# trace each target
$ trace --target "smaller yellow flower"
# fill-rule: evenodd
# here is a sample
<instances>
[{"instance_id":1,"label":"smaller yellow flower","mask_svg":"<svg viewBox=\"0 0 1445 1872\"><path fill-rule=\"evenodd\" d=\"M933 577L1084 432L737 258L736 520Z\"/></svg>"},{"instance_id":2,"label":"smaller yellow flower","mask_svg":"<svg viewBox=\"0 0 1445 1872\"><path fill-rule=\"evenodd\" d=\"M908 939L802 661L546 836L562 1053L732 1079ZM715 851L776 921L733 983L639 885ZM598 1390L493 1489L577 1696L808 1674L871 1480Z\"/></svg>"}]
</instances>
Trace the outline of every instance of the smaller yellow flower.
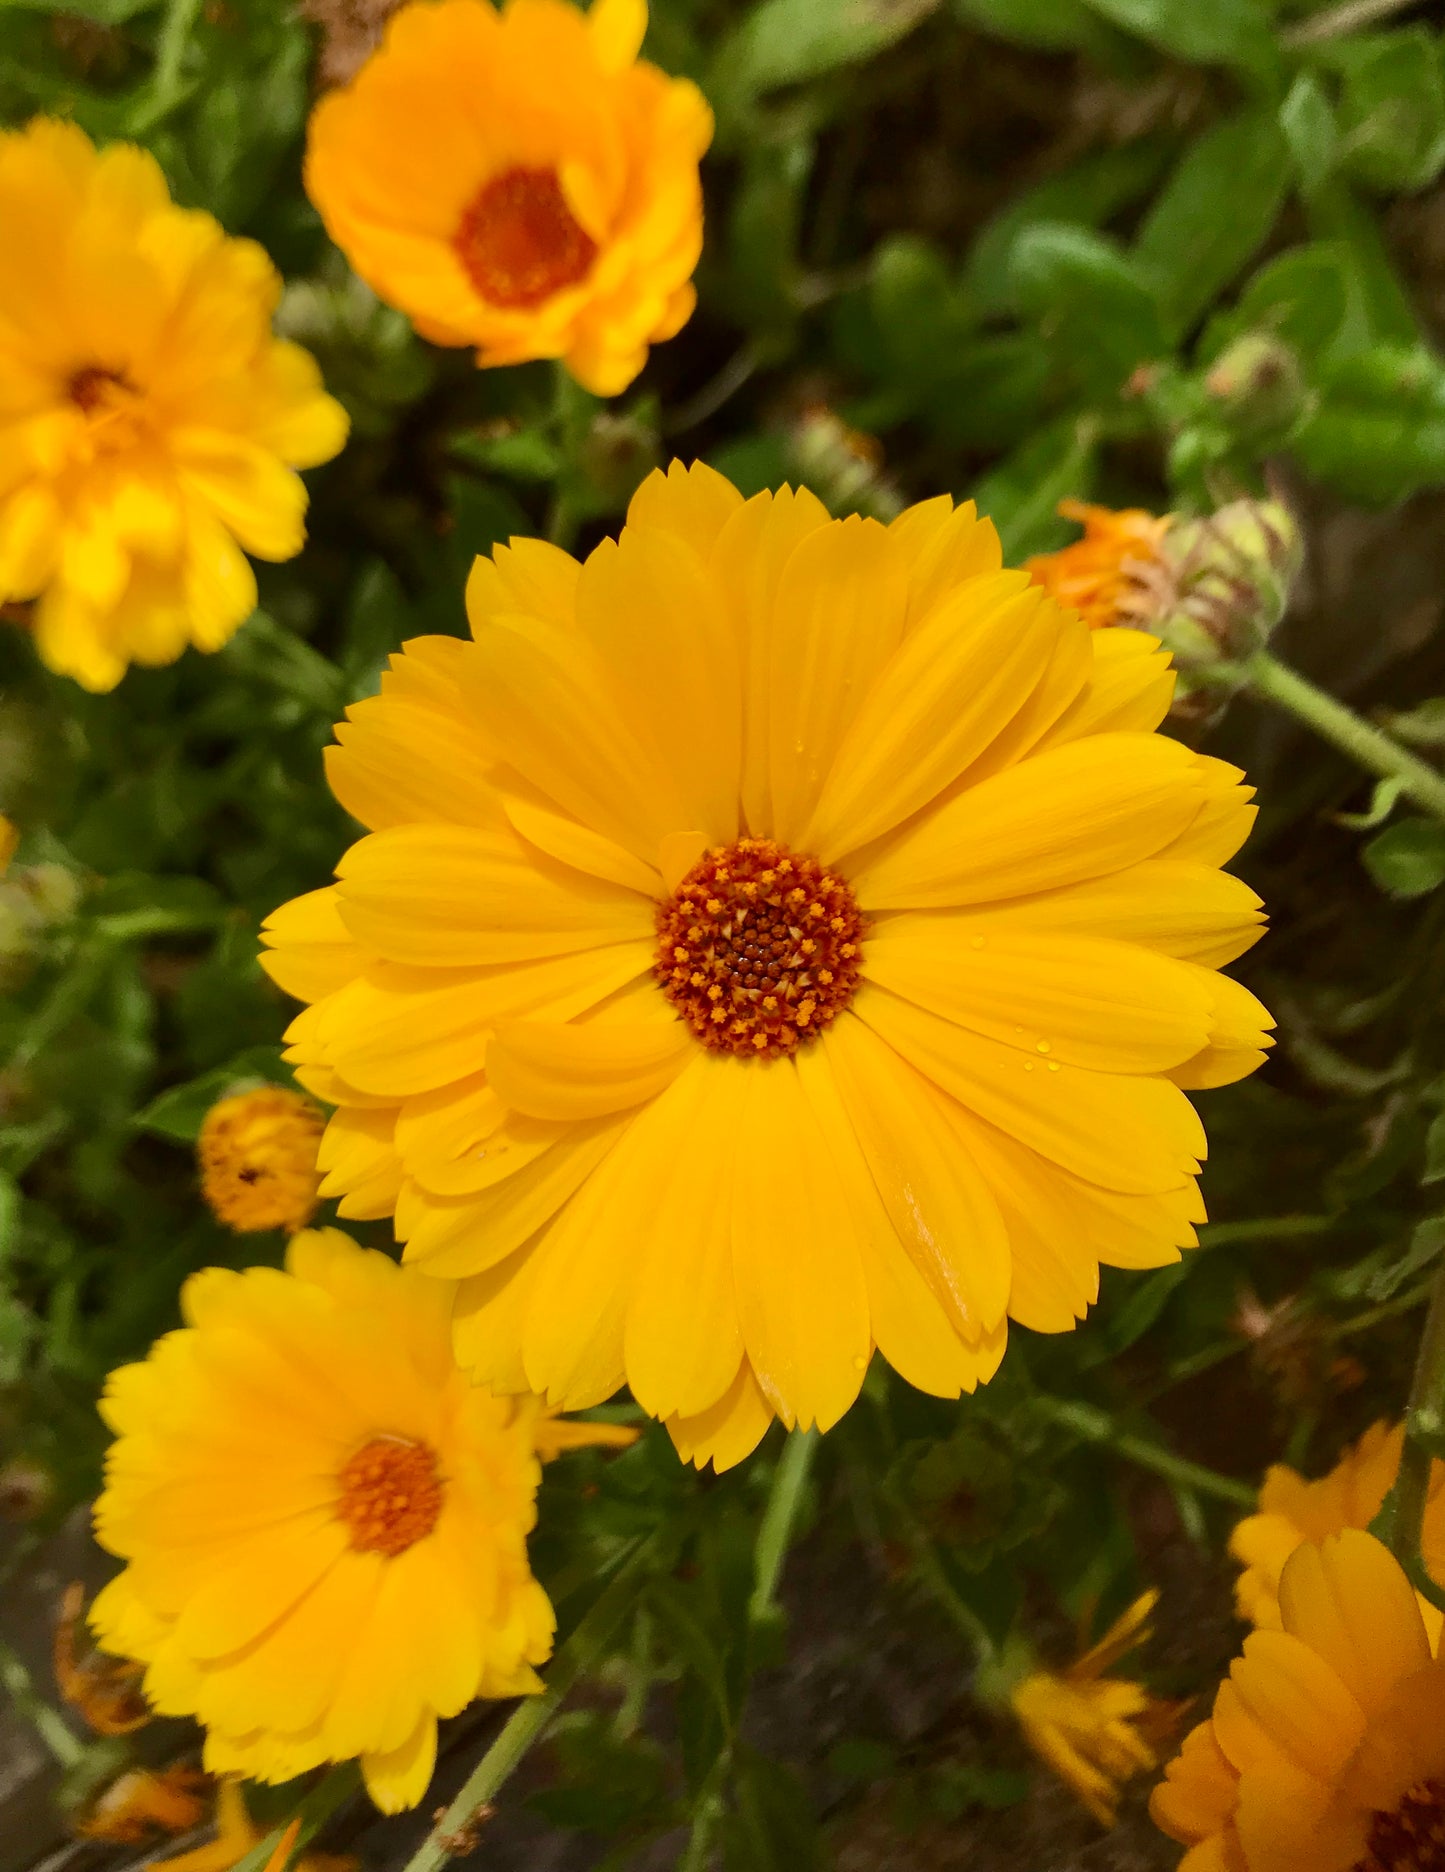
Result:
<instances>
[{"instance_id":1,"label":"smaller yellow flower","mask_svg":"<svg viewBox=\"0 0 1445 1872\"><path fill-rule=\"evenodd\" d=\"M1100 1641L1062 1671L1035 1670L1022 1678L1010 1691L1010 1701L1027 1742L1034 1752L1078 1797L1103 1828L1114 1826L1121 1787L1135 1776L1158 1769L1156 1745L1175 1717L1175 1707L1155 1699L1139 1682L1106 1674L1111 1666L1148 1637L1148 1622L1159 1596L1154 1590L1143 1595L1109 1628Z\"/></svg>"},{"instance_id":2,"label":"smaller yellow flower","mask_svg":"<svg viewBox=\"0 0 1445 1872\"><path fill-rule=\"evenodd\" d=\"M1271 1465L1260 1489L1257 1512L1238 1523L1229 1540L1230 1553L1245 1567L1235 1586L1238 1615L1258 1628L1280 1628L1279 1583L1285 1563L1304 1541L1320 1541L1345 1529L1369 1529L1396 1477L1403 1445L1403 1425L1378 1422L1345 1451L1328 1475L1311 1482L1286 1465ZM1423 1558L1433 1578L1445 1584L1445 1464L1433 1462L1422 1533Z\"/></svg>"},{"instance_id":3,"label":"smaller yellow flower","mask_svg":"<svg viewBox=\"0 0 1445 1872\"><path fill-rule=\"evenodd\" d=\"M675 335L694 309L693 273L702 247L702 204L698 165L712 135L712 114L697 87L637 58L648 21L645 0L595 0L587 14L563 0L509 0L499 12L488 0L442 0L406 6L391 20L384 43L348 87L325 96L312 115L305 172L307 189L336 244L381 298L407 312L422 336L444 345L473 345L483 367L558 357L584 386L602 397L619 394L642 369L650 345Z\"/></svg>"},{"instance_id":4,"label":"smaller yellow flower","mask_svg":"<svg viewBox=\"0 0 1445 1872\"><path fill-rule=\"evenodd\" d=\"M174 1767L157 1771L139 1768L123 1771L75 1819L72 1830L82 1838L121 1844L140 1844L158 1833L174 1835L185 1832L199 1823L206 1809L205 1792L209 1784L207 1776L188 1767Z\"/></svg>"},{"instance_id":5,"label":"smaller yellow flower","mask_svg":"<svg viewBox=\"0 0 1445 1872\"><path fill-rule=\"evenodd\" d=\"M1092 629L1134 625L1144 628L1156 607L1152 576L1159 559L1159 545L1172 523L1172 516L1159 517L1140 509L1116 510L1074 500L1060 502L1058 513L1085 526L1083 538L1056 552L1032 557L1025 562L1025 571L1062 606L1078 612Z\"/></svg>"},{"instance_id":6,"label":"smaller yellow flower","mask_svg":"<svg viewBox=\"0 0 1445 1872\"><path fill-rule=\"evenodd\" d=\"M215 1838L190 1851L152 1862L156 1872L222 1872L228 1872L260 1843L265 1834L250 1820L239 1780L227 1779L220 1783L215 1802ZM356 1872L359 1862L351 1856L307 1853L291 1862L291 1872ZM283 1872L300 1828L297 1820L288 1829L264 1872Z\"/></svg>"},{"instance_id":7,"label":"smaller yellow flower","mask_svg":"<svg viewBox=\"0 0 1445 1872\"><path fill-rule=\"evenodd\" d=\"M169 664L190 644L215 652L256 607L256 583L248 558L284 561L301 550L307 494L296 470L328 461L343 446L348 422L306 351L271 334L282 281L263 250L252 241L228 238L212 216L173 205L161 169L146 151L122 142L98 151L76 125L41 118L0 136L0 218L6 261L0 269L0 602L35 600L35 643L46 665L97 692L113 688L130 664Z\"/></svg>"},{"instance_id":8,"label":"smaller yellow flower","mask_svg":"<svg viewBox=\"0 0 1445 1872\"><path fill-rule=\"evenodd\" d=\"M437 1723L477 1697L519 1696L541 1687L533 1667L551 1652L553 1612L529 1568L525 1543L535 1518L539 1399L496 1397L466 1381L453 1359L450 1330L455 1284L417 1274L329 1229L296 1234L285 1269L204 1270L182 1289L184 1328L160 1339L145 1360L110 1375L101 1409L115 1435L94 1517L98 1542L128 1564L95 1600L90 1620L105 1649L145 1663L144 1692L160 1714L196 1717L207 1731L204 1760L210 1772L279 1783L327 1763L357 1757L375 1804L390 1813L420 1801L434 1766Z\"/></svg>"},{"instance_id":9,"label":"smaller yellow flower","mask_svg":"<svg viewBox=\"0 0 1445 1872\"><path fill-rule=\"evenodd\" d=\"M316 1159L325 1119L311 1102L281 1086L266 1086L222 1099L208 1111L199 1136L197 1149L205 1200L219 1220L239 1234L281 1228L292 1231L305 1227L317 1209L320 1178Z\"/></svg>"},{"instance_id":10,"label":"smaller yellow flower","mask_svg":"<svg viewBox=\"0 0 1445 1872\"><path fill-rule=\"evenodd\" d=\"M1428 1622L1403 1570L1382 1542L1349 1528L1319 1544L1306 1541L1285 1564L1279 1583L1280 1628L1252 1632L1215 1697L1211 1718L1194 1729L1151 1798L1150 1813L1165 1834L1189 1847L1179 1872L1435 1872L1445 1861L1445 1662L1437 1655L1440 1616Z\"/></svg>"}]
</instances>

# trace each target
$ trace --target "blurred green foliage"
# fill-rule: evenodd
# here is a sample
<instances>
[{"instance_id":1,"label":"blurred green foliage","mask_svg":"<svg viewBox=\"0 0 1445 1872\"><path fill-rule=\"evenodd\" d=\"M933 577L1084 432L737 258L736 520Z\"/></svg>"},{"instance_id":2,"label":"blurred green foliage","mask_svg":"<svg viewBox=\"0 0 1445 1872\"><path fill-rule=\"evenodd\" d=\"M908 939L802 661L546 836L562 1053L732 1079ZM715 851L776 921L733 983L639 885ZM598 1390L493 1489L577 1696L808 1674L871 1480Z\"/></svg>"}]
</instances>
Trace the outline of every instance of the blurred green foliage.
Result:
<instances>
[{"instance_id":1,"label":"blurred green foliage","mask_svg":"<svg viewBox=\"0 0 1445 1872\"><path fill-rule=\"evenodd\" d=\"M228 1236L200 1206L190 1146L207 1105L238 1079L277 1078L288 1006L255 965L258 921L277 903L325 881L349 833L320 776L330 725L409 635L464 630L460 592L471 557L517 531L590 546L658 460L703 455L748 490L804 478L836 509L884 514L944 489L980 500L1015 557L1062 544L1064 496L1191 512L1281 478L1327 515L1445 488L1445 308L1400 235L1402 204L1445 220L1445 42L1427 7L1175 0L654 0L650 55L702 82L718 114L697 317L612 408L539 366L487 373L422 343L346 271L300 188L300 154L321 32L282 0L0 0L0 119L51 111L154 149L178 197L264 244L289 280L278 324L310 347L353 418L353 441L313 482L312 543L299 561L261 569L262 609L228 647L92 697L38 669L23 630L0 635L0 803L25 835L0 897L0 1447L54 1477L53 1518L94 1487L103 1435L92 1405L105 1372L175 1322L178 1283L198 1265L280 1257L281 1240ZM876 1365L857 1409L826 1442L803 1507L825 1552L862 1552L900 1617L925 1604L961 1695L975 1646L1057 1615L1124 1603L1174 1542L1208 1557L1267 1459L1325 1462L1373 1414L1398 1410L1417 1305L1445 1241L1445 1049L1436 1014L1445 978L1445 831L1380 794L1348 827L1317 815L1362 800L1358 779L1307 747L1267 796L1262 835L1242 863L1275 907L1278 933L1244 971L1282 1017L1281 1058L1260 1079L1210 1099L1212 1228L1201 1253L1153 1275L1108 1275L1095 1319L1066 1339L1016 1337L998 1381L962 1408L917 1396ZM547 1478L535 1560L564 1615L599 1560L635 1533L669 1527L679 1564L647 1592L607 1669L611 1700L567 1716L554 1732L538 1814L605 1843L606 1867L677 1833L690 1872L821 1866L820 1800L835 1831L882 1787L897 1832L1015 1804L1030 1786L1012 1742L922 1754L858 1733L763 1749L747 1721L751 1691L786 1655L777 1617L751 1612L757 1528L777 1459L778 1433L742 1472L700 1485L656 1431L616 1460L571 1456ZM1445 699L1395 692L1391 728L1430 759L1445 746ZM1217 745L1230 754L1262 746L1232 715Z\"/></svg>"}]
</instances>

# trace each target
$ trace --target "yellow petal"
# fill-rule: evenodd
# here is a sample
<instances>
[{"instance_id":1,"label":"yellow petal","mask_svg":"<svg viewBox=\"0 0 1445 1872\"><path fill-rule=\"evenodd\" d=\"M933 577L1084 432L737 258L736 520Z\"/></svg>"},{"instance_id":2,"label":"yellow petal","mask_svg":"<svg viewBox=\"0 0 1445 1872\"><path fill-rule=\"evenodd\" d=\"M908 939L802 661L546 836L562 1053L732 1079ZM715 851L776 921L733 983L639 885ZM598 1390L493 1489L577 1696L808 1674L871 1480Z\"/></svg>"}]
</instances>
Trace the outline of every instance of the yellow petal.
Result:
<instances>
[{"instance_id":1,"label":"yellow petal","mask_svg":"<svg viewBox=\"0 0 1445 1872\"><path fill-rule=\"evenodd\" d=\"M578 1023L514 1021L500 1023L487 1049L487 1076L505 1103L538 1119L581 1120L624 1110L655 1097L674 1081L697 1049L688 1027L674 1018L647 1021Z\"/></svg>"},{"instance_id":2,"label":"yellow petal","mask_svg":"<svg viewBox=\"0 0 1445 1872\"><path fill-rule=\"evenodd\" d=\"M1284 1629L1308 1645L1332 1670L1369 1716L1383 1707L1398 1683L1430 1663L1430 1651L1415 1594L1401 1567L1379 1540L1351 1528L1318 1545L1303 1543L1285 1564L1279 1585L1279 1603Z\"/></svg>"},{"instance_id":3,"label":"yellow petal","mask_svg":"<svg viewBox=\"0 0 1445 1872\"><path fill-rule=\"evenodd\" d=\"M872 1348L866 1294L854 1224L837 1184L824 1136L790 1059L738 1064L747 1081L738 1126L733 1208L733 1259L738 1312L749 1360L764 1394L788 1426L830 1428L856 1398Z\"/></svg>"},{"instance_id":4,"label":"yellow petal","mask_svg":"<svg viewBox=\"0 0 1445 1872\"><path fill-rule=\"evenodd\" d=\"M334 888L327 888L298 896L271 913L262 926L262 940L271 947L260 956L261 965L285 992L307 1002L317 1001L353 980L363 964L364 954L341 919Z\"/></svg>"},{"instance_id":5,"label":"yellow petal","mask_svg":"<svg viewBox=\"0 0 1445 1872\"><path fill-rule=\"evenodd\" d=\"M1205 791L1198 758L1178 744L1153 735L1099 735L1040 754L978 783L891 840L851 879L860 903L868 912L894 908L942 908L988 902L1066 886L1108 873L1156 855L1197 816Z\"/></svg>"},{"instance_id":6,"label":"yellow petal","mask_svg":"<svg viewBox=\"0 0 1445 1872\"><path fill-rule=\"evenodd\" d=\"M654 469L635 491L627 510L627 527L667 531L684 540L705 563L727 522L743 505L742 497L731 482L699 460L687 466L675 459L665 471Z\"/></svg>"},{"instance_id":7,"label":"yellow petal","mask_svg":"<svg viewBox=\"0 0 1445 1872\"><path fill-rule=\"evenodd\" d=\"M681 1459L702 1469L710 1460L718 1474L740 1462L755 1449L773 1421L773 1410L763 1393L748 1361L744 1359L730 1389L714 1404L692 1417L672 1416L665 1424Z\"/></svg>"},{"instance_id":8,"label":"yellow petal","mask_svg":"<svg viewBox=\"0 0 1445 1872\"><path fill-rule=\"evenodd\" d=\"M638 57L647 28L648 10L646 0L593 0L588 15L588 26L593 38L599 65L608 73L622 72Z\"/></svg>"},{"instance_id":9,"label":"yellow petal","mask_svg":"<svg viewBox=\"0 0 1445 1872\"><path fill-rule=\"evenodd\" d=\"M950 497L945 495L909 507L889 525L890 538L901 548L906 562L909 588L908 630L915 628L964 581L998 573L1002 568L1002 551L993 522L979 516L972 500L954 508Z\"/></svg>"},{"instance_id":10,"label":"yellow petal","mask_svg":"<svg viewBox=\"0 0 1445 1872\"><path fill-rule=\"evenodd\" d=\"M420 1720L405 1741L397 1748L383 1752L367 1752L359 1758L367 1791L376 1807L384 1814L394 1814L416 1806L425 1794L435 1768L437 1733L436 1717L428 1714Z\"/></svg>"}]
</instances>

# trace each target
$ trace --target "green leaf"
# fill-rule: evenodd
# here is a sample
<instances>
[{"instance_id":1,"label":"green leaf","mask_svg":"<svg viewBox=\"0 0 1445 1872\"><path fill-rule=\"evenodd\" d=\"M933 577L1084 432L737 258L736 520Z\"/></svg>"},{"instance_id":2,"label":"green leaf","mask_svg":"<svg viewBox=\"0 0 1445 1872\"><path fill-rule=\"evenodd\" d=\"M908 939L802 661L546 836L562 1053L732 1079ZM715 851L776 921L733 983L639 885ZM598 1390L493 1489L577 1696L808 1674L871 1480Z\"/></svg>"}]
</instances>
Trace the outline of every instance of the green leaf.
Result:
<instances>
[{"instance_id":1,"label":"green leaf","mask_svg":"<svg viewBox=\"0 0 1445 1872\"><path fill-rule=\"evenodd\" d=\"M1067 223L1040 223L1023 230L1013 248L1011 276L1019 306L1040 323L1063 369L1076 377L1090 395L1101 399L1116 395L1136 365L1156 358L1168 348L1157 300L1139 269L1106 238Z\"/></svg>"},{"instance_id":2,"label":"green leaf","mask_svg":"<svg viewBox=\"0 0 1445 1872\"><path fill-rule=\"evenodd\" d=\"M1445 166L1445 73L1436 36L1422 25L1391 33L1343 38L1329 43L1322 55L1341 76L1339 111L1343 161L1353 174L1376 190L1413 192L1428 186Z\"/></svg>"},{"instance_id":3,"label":"green leaf","mask_svg":"<svg viewBox=\"0 0 1445 1872\"><path fill-rule=\"evenodd\" d=\"M1001 535L1006 563L1013 564L1029 554L1049 549L1067 535L1069 528L1057 518L1058 503L1065 498L1088 498L1098 437L1097 423L1090 417L1069 417L1039 430L978 483L975 492L980 513L992 518Z\"/></svg>"},{"instance_id":4,"label":"green leaf","mask_svg":"<svg viewBox=\"0 0 1445 1872\"><path fill-rule=\"evenodd\" d=\"M1445 1180L1445 1111L1441 1111L1433 1120L1427 1133L1425 1147L1425 1166L1420 1179L1422 1184L1429 1185Z\"/></svg>"},{"instance_id":5,"label":"green leaf","mask_svg":"<svg viewBox=\"0 0 1445 1872\"><path fill-rule=\"evenodd\" d=\"M763 0L724 46L717 62L729 89L750 96L784 85L795 84L867 59L905 36L938 6L938 0Z\"/></svg>"},{"instance_id":6,"label":"green leaf","mask_svg":"<svg viewBox=\"0 0 1445 1872\"><path fill-rule=\"evenodd\" d=\"M1299 73L1280 109L1279 120L1300 182L1307 193L1316 190L1332 173L1339 159L1340 135L1334 112L1322 87L1312 72Z\"/></svg>"},{"instance_id":7,"label":"green leaf","mask_svg":"<svg viewBox=\"0 0 1445 1872\"><path fill-rule=\"evenodd\" d=\"M1333 816L1337 823L1351 830L1370 830L1383 824L1390 815L1402 794L1404 784L1400 776L1389 776L1378 781L1373 789L1369 809L1360 813L1338 813Z\"/></svg>"},{"instance_id":8,"label":"green leaf","mask_svg":"<svg viewBox=\"0 0 1445 1872\"><path fill-rule=\"evenodd\" d=\"M1055 51L1084 51L1096 54L1112 50L1113 29L1100 19L1086 0L955 0L955 12L967 23L1017 43Z\"/></svg>"},{"instance_id":9,"label":"green leaf","mask_svg":"<svg viewBox=\"0 0 1445 1872\"><path fill-rule=\"evenodd\" d=\"M1266 330L1288 344L1305 359L1314 359L1333 345L1343 331L1349 311L1350 278L1349 249L1342 243L1318 242L1288 250L1267 263L1249 281L1227 321L1229 336L1248 330ZM1209 350L1222 349L1222 344L1210 343Z\"/></svg>"},{"instance_id":10,"label":"green leaf","mask_svg":"<svg viewBox=\"0 0 1445 1872\"><path fill-rule=\"evenodd\" d=\"M1186 330L1234 278L1269 235L1277 219L1287 187L1287 152L1284 133L1271 113L1258 110L1224 121L1201 136L1184 156L1143 222L1133 250L1136 260L1154 282L1172 329Z\"/></svg>"},{"instance_id":11,"label":"green leaf","mask_svg":"<svg viewBox=\"0 0 1445 1872\"><path fill-rule=\"evenodd\" d=\"M1430 893L1445 881L1445 823L1422 817L1412 817L1401 821L1377 836L1363 849L1364 862L1377 884L1392 897L1413 898Z\"/></svg>"},{"instance_id":12,"label":"green leaf","mask_svg":"<svg viewBox=\"0 0 1445 1872\"><path fill-rule=\"evenodd\" d=\"M1424 348L1382 345L1331 364L1320 375L1321 402L1293 439L1294 450L1308 471L1352 498L1371 505L1397 501L1425 487L1445 483L1445 367Z\"/></svg>"},{"instance_id":13,"label":"green leaf","mask_svg":"<svg viewBox=\"0 0 1445 1872\"><path fill-rule=\"evenodd\" d=\"M1445 746L1445 697L1433 697L1427 699L1409 711L1389 714L1385 719L1385 725L1391 735L1412 745L1436 748Z\"/></svg>"},{"instance_id":14,"label":"green leaf","mask_svg":"<svg viewBox=\"0 0 1445 1872\"><path fill-rule=\"evenodd\" d=\"M1089 0L1098 14L1176 57L1194 62L1227 64L1253 70L1270 69L1278 60L1267 12L1260 0Z\"/></svg>"},{"instance_id":15,"label":"green leaf","mask_svg":"<svg viewBox=\"0 0 1445 1872\"><path fill-rule=\"evenodd\" d=\"M181 1143L194 1144L207 1113L217 1101L249 1083L261 1081L290 1087L291 1077L274 1045L249 1048L226 1063L183 1084L168 1088L135 1115L134 1126Z\"/></svg>"}]
</instances>

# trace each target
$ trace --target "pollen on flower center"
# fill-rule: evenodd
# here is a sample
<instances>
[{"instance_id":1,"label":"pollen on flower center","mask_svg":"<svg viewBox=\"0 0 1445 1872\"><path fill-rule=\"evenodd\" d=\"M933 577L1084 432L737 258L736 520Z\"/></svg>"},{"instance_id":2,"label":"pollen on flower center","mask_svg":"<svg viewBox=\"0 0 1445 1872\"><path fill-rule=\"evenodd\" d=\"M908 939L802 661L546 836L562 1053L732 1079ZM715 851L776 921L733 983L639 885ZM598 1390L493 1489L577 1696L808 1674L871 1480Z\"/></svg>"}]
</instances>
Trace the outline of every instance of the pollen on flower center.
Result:
<instances>
[{"instance_id":1,"label":"pollen on flower center","mask_svg":"<svg viewBox=\"0 0 1445 1872\"><path fill-rule=\"evenodd\" d=\"M351 1547L358 1552L376 1551L395 1557L431 1532L441 1512L444 1489L432 1448L397 1437L378 1436L367 1443L350 1458L338 1476L343 1490L336 1512L349 1529Z\"/></svg>"},{"instance_id":2,"label":"pollen on flower center","mask_svg":"<svg viewBox=\"0 0 1445 1872\"><path fill-rule=\"evenodd\" d=\"M1445 1872L1445 1781L1431 1778L1412 1787L1393 1811L1375 1813L1369 1832L1367 1855L1358 1862L1351 1872Z\"/></svg>"},{"instance_id":3,"label":"pollen on flower center","mask_svg":"<svg viewBox=\"0 0 1445 1872\"><path fill-rule=\"evenodd\" d=\"M864 922L849 886L817 861L769 840L747 839L710 850L659 909L656 975L669 999L705 1046L749 1057L776 1058L789 1053L828 1025L850 1001L858 983Z\"/></svg>"},{"instance_id":4,"label":"pollen on flower center","mask_svg":"<svg viewBox=\"0 0 1445 1872\"><path fill-rule=\"evenodd\" d=\"M572 215L554 170L516 167L488 180L466 210L454 238L454 248L478 292L492 305L506 310L528 310L585 277L596 255L596 245Z\"/></svg>"}]
</instances>

